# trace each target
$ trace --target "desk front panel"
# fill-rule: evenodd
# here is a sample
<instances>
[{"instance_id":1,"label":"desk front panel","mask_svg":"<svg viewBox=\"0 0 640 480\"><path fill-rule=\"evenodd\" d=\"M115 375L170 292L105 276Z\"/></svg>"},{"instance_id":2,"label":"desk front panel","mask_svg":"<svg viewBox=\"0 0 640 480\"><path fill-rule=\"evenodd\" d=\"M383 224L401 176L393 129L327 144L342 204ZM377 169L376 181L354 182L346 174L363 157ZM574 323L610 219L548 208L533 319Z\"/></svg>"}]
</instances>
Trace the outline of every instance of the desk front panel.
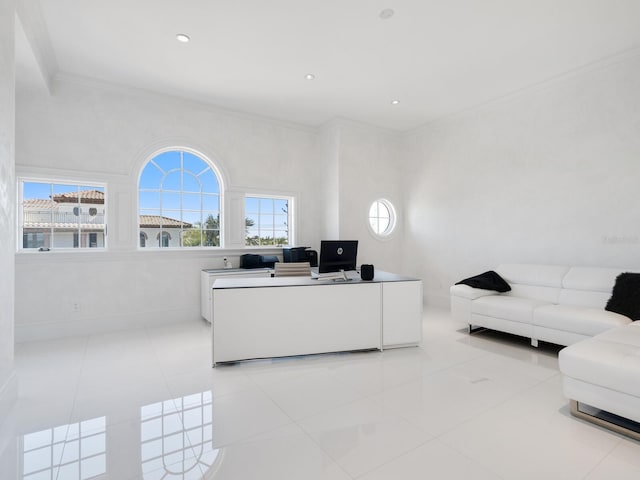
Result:
<instances>
[{"instance_id":1,"label":"desk front panel","mask_svg":"<svg viewBox=\"0 0 640 480\"><path fill-rule=\"evenodd\" d=\"M213 289L213 363L249 359L377 348L381 348L382 308L380 283L357 283L321 284L316 285Z\"/></svg>"}]
</instances>

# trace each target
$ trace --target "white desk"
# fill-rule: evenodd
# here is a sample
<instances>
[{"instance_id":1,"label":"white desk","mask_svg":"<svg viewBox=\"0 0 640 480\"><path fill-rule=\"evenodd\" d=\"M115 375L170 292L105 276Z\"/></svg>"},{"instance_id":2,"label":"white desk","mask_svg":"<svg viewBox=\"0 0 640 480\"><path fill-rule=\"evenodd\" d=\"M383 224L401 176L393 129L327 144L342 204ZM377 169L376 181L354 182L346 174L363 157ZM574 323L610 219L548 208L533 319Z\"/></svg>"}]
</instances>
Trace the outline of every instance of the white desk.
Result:
<instances>
[{"instance_id":1,"label":"white desk","mask_svg":"<svg viewBox=\"0 0 640 480\"><path fill-rule=\"evenodd\" d=\"M321 281L303 277L257 278L220 278L213 283L212 308L213 318L212 327L212 364L249 359L371 349L379 349L415 345L421 343L422 285L421 280L383 272L377 272L373 281L354 280L347 282Z\"/></svg>"},{"instance_id":2,"label":"white desk","mask_svg":"<svg viewBox=\"0 0 640 480\"><path fill-rule=\"evenodd\" d=\"M212 320L212 288L215 281L219 278L262 277L271 277L272 269L265 268L253 269L237 269L206 269L201 271L201 314L210 324Z\"/></svg>"}]
</instances>

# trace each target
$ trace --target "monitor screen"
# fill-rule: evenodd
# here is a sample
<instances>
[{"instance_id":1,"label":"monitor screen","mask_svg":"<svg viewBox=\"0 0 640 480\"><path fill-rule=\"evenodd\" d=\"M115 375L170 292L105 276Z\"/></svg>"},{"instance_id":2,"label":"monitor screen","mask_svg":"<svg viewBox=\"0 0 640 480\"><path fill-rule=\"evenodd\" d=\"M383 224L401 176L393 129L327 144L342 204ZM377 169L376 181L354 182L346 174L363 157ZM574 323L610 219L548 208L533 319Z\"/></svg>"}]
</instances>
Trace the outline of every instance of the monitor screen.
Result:
<instances>
[{"instance_id":1,"label":"monitor screen","mask_svg":"<svg viewBox=\"0 0 640 480\"><path fill-rule=\"evenodd\" d=\"M321 243L319 265L319 273L325 273L354 270L356 270L356 261L358 242L357 240L322 240Z\"/></svg>"}]
</instances>

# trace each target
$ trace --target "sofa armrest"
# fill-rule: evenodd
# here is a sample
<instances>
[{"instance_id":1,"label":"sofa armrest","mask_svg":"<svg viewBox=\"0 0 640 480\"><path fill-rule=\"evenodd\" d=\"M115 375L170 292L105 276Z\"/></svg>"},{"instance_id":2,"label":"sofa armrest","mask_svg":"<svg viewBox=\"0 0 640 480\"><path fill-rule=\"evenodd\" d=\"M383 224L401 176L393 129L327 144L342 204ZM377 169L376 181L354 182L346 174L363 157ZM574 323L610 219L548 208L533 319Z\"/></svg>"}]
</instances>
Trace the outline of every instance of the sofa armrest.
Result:
<instances>
[{"instance_id":1,"label":"sofa armrest","mask_svg":"<svg viewBox=\"0 0 640 480\"><path fill-rule=\"evenodd\" d=\"M452 297L459 297L467 299L472 300L485 296L492 295L499 295L500 293L496 291L474 288L467 285L459 284L461 285L454 285L450 287L450 293Z\"/></svg>"}]
</instances>

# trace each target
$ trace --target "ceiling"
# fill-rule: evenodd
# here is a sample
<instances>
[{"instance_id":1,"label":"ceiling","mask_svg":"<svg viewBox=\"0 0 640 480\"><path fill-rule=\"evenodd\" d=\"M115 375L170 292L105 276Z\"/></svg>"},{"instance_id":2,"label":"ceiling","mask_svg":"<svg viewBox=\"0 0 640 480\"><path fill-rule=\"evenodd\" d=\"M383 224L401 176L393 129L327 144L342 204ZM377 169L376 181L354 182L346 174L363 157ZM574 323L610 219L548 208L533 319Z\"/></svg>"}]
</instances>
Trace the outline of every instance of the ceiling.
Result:
<instances>
[{"instance_id":1,"label":"ceiling","mask_svg":"<svg viewBox=\"0 0 640 480\"><path fill-rule=\"evenodd\" d=\"M640 0L133 0L39 0L22 0L21 22L39 61L30 60L21 35L17 39L18 83L30 81L29 73L37 63L46 77L61 74L78 75L196 100L221 107L316 127L338 116L397 131L409 130L433 120L491 101L618 54L640 51ZM191 36L188 44L176 42L177 32ZM383 9L393 9L394 15L386 20L379 16ZM316 76L312 81L304 78L310 73Z\"/></svg>"}]
</instances>

